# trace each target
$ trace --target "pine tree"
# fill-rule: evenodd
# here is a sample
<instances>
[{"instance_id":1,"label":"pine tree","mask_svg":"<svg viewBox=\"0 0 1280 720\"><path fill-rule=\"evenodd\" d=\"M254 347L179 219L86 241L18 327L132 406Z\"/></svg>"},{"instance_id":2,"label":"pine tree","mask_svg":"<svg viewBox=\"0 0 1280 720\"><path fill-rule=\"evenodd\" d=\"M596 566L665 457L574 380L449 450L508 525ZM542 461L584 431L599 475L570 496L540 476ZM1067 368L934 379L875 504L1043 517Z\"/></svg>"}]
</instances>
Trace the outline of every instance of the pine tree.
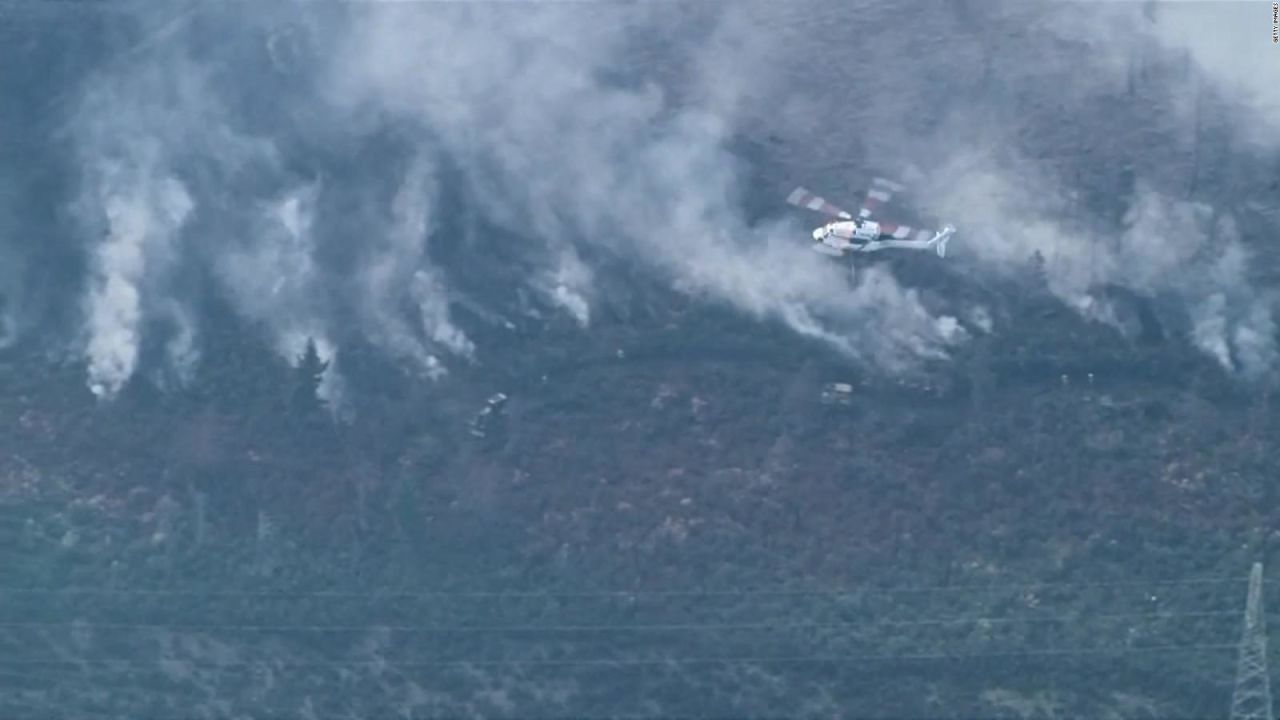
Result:
<instances>
[{"instance_id":1,"label":"pine tree","mask_svg":"<svg viewBox=\"0 0 1280 720\"><path fill-rule=\"evenodd\" d=\"M309 338L304 353L299 359L295 374L292 402L292 411L303 417L312 417L325 411L325 404L319 395L319 390L329 363L321 359L314 341Z\"/></svg>"}]
</instances>

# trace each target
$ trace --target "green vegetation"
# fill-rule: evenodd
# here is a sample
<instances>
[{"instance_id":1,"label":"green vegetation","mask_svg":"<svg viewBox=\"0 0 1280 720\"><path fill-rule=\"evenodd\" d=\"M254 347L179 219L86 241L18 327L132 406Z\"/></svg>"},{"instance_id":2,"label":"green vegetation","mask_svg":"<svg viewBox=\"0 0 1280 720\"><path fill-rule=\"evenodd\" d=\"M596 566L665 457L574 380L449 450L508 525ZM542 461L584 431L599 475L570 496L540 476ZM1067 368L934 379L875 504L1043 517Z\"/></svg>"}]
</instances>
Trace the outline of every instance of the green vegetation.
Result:
<instances>
[{"instance_id":1,"label":"green vegetation","mask_svg":"<svg viewBox=\"0 0 1280 720\"><path fill-rule=\"evenodd\" d=\"M1230 646L1237 638L1248 562L1266 558L1276 516L1270 460L1279 432L1270 387L1241 389L1176 339L1133 344L1069 314L1035 289L1034 273L999 336L975 338L957 358L909 385L866 374L811 343L720 311L671 305L583 334L564 326L520 341L500 363L463 370L436 387L402 377L355 348L345 357L351 418L336 422L315 393L324 366L312 348L295 369L234 332L215 337L200 374L187 389L159 394L139 382L113 403L95 404L76 367L49 368L43 355L10 354L0 366L0 530L5 573L0 594L0 713L5 717L592 717L617 715L940 717L1205 717L1228 708L1232 650L1177 651L1165 646ZM498 389L512 395L500 423L482 440L467 434L467 420ZM856 386L850 407L820 404L821 387L832 380Z\"/></svg>"}]
</instances>

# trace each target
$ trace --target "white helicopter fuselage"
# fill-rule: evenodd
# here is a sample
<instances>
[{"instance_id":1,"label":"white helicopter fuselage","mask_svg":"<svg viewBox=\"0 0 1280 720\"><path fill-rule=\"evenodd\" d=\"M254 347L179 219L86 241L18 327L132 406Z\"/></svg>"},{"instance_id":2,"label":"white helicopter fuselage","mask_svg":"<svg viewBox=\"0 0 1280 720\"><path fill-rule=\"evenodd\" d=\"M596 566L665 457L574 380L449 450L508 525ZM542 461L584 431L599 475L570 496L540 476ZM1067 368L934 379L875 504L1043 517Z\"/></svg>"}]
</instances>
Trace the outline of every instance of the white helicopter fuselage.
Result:
<instances>
[{"instance_id":1,"label":"white helicopter fuselage","mask_svg":"<svg viewBox=\"0 0 1280 720\"><path fill-rule=\"evenodd\" d=\"M930 237L927 232L922 232L913 240L901 234L907 228L899 228L898 232L887 234L878 222L867 219L834 221L815 229L811 235L816 244L814 249L832 256L840 256L850 252L872 252L889 248L919 250L933 249L939 257L945 257L947 242L955 232L954 226L948 225Z\"/></svg>"},{"instance_id":2,"label":"white helicopter fuselage","mask_svg":"<svg viewBox=\"0 0 1280 720\"><path fill-rule=\"evenodd\" d=\"M857 218L802 187L795 188L786 199L789 204L825 214L833 220L812 231L813 249L828 255L839 257L852 252L867 253L887 249L933 250L940 257L945 257L947 242L956 231L954 226L946 225L943 229L933 233L893 223L883 223L870 219L877 207L888 202L892 194L903 189L900 184L881 178L875 178Z\"/></svg>"},{"instance_id":3,"label":"white helicopter fuselage","mask_svg":"<svg viewBox=\"0 0 1280 720\"><path fill-rule=\"evenodd\" d=\"M813 237L815 241L835 249L843 251L854 249L858 246L865 245L878 239L881 233L879 223L868 220L842 220L829 223L813 231Z\"/></svg>"}]
</instances>

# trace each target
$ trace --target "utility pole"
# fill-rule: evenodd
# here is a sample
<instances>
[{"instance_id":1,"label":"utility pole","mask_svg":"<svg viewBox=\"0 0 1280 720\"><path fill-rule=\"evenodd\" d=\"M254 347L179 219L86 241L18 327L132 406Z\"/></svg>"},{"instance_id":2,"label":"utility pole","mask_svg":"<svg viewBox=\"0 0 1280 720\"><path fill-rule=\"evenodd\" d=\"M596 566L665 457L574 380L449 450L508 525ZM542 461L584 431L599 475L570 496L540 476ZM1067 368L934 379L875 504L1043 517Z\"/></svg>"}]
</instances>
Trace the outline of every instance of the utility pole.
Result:
<instances>
[{"instance_id":1,"label":"utility pole","mask_svg":"<svg viewBox=\"0 0 1280 720\"><path fill-rule=\"evenodd\" d=\"M1261 563L1254 563L1250 576L1246 607L1230 716L1230 720L1274 720L1268 673L1265 622L1262 593L1263 585L1263 569Z\"/></svg>"}]
</instances>

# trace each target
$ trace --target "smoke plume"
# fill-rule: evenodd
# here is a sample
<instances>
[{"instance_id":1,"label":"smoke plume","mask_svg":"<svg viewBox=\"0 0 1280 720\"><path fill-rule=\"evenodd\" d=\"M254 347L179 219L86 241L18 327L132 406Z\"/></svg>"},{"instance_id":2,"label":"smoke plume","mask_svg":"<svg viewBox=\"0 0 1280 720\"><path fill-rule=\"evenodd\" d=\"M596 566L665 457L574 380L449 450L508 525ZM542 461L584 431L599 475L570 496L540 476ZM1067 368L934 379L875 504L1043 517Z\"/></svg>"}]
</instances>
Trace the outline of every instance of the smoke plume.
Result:
<instances>
[{"instance_id":1,"label":"smoke plume","mask_svg":"<svg viewBox=\"0 0 1280 720\"><path fill-rule=\"evenodd\" d=\"M1186 321L1190 340L1230 370L1256 377L1275 365L1272 297L1253 272L1257 229L1221 187L1244 187L1266 162L1244 159L1244 146L1274 148L1276 87L1247 72L1253 56L1216 36L1255 20L1240 5L1212 18L1180 6L993 3L907 6L870 0L857 4L821 2L662 5L453 3L297 4L256 13L204 4L180 15L151 6L111 19L141 33L64 94L75 101L50 111L74 145L74 193L57 201L73 209L88 270L82 285L83 349L90 387L105 398L121 390L159 342L172 377L189 380L201 356L200 314L180 277L199 272L282 357L294 363L310 341L330 363L322 391L335 398L342 384L342 346L356 338L381 349L413 373L438 378L454 365L493 357L472 320L505 317L503 293L534 298L594 333L613 278L598 258L662 279L674 289L819 340L852 357L893 370L944 357L973 332L1000 332L995 313L943 313L883 267L864 268L852 282L846 269L805 248L810 221L780 203L790 185L803 184L852 205L873 174L895 174L912 186L901 205L961 226L952 247L957 273L1007 275L1041 252L1053 293L1088 317L1107 322L1110 311L1097 288L1117 284L1158 299ZM844 27L872 27L852 50L840 44ZM774 211L759 213L759 185L773 185ZM18 234L4 240L4 255L25 263ZM744 138L766 148L747 158L739 149ZM461 206L481 219L464 227Z\"/></svg>"}]
</instances>

